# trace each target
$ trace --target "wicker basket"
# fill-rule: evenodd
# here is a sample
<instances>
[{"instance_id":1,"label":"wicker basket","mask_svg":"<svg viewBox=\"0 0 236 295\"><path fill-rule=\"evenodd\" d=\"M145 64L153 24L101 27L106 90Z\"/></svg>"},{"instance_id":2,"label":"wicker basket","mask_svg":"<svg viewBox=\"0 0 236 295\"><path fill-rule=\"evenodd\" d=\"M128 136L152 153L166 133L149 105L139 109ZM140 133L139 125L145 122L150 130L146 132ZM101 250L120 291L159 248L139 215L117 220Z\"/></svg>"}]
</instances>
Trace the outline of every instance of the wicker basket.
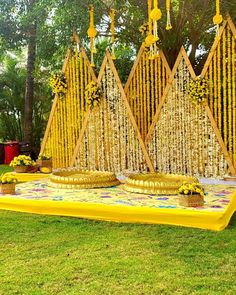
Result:
<instances>
[{"instance_id":1,"label":"wicker basket","mask_svg":"<svg viewBox=\"0 0 236 295\"><path fill-rule=\"evenodd\" d=\"M37 160L37 165L41 167L42 167L52 168L52 160L51 159L49 160Z\"/></svg>"},{"instance_id":2,"label":"wicker basket","mask_svg":"<svg viewBox=\"0 0 236 295\"><path fill-rule=\"evenodd\" d=\"M15 172L18 173L25 173L27 171L28 167L29 166L15 166L14 169Z\"/></svg>"},{"instance_id":3,"label":"wicker basket","mask_svg":"<svg viewBox=\"0 0 236 295\"><path fill-rule=\"evenodd\" d=\"M0 186L0 190L2 194L15 194L15 183L7 183L5 184L1 184Z\"/></svg>"},{"instance_id":4,"label":"wicker basket","mask_svg":"<svg viewBox=\"0 0 236 295\"><path fill-rule=\"evenodd\" d=\"M204 197L202 195L198 194L187 195L179 194L179 205L186 207L199 207L204 205Z\"/></svg>"}]
</instances>

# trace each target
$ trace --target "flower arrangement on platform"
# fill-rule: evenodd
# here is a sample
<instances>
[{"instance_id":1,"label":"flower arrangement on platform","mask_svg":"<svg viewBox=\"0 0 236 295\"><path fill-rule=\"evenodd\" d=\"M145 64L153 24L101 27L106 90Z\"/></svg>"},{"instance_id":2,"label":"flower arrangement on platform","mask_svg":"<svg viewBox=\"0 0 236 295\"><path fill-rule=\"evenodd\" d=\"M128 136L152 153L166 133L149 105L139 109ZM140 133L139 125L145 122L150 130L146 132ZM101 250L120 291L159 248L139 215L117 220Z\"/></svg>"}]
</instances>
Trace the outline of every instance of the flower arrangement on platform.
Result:
<instances>
[{"instance_id":1,"label":"flower arrangement on platform","mask_svg":"<svg viewBox=\"0 0 236 295\"><path fill-rule=\"evenodd\" d=\"M59 95L59 98L63 98L67 91L67 84L65 76L62 74L53 74L50 79L49 82L49 83L52 88L54 93Z\"/></svg>"},{"instance_id":2,"label":"flower arrangement on platform","mask_svg":"<svg viewBox=\"0 0 236 295\"><path fill-rule=\"evenodd\" d=\"M196 182L191 183L183 182L179 189L179 203L181 206L194 207L203 206L204 202L204 190L201 186L200 183Z\"/></svg>"},{"instance_id":3,"label":"flower arrangement on platform","mask_svg":"<svg viewBox=\"0 0 236 295\"><path fill-rule=\"evenodd\" d=\"M203 77L197 77L197 78L190 81L187 87L187 89L189 97L193 103L197 105L198 104L204 103L206 100L206 98L209 93L208 85L208 81L207 80L202 78Z\"/></svg>"},{"instance_id":4,"label":"flower arrangement on platform","mask_svg":"<svg viewBox=\"0 0 236 295\"><path fill-rule=\"evenodd\" d=\"M37 163L39 167L40 171L40 172L45 173L51 173L52 171L52 157L47 155L39 154L39 156L37 160Z\"/></svg>"},{"instance_id":5,"label":"flower arrangement on platform","mask_svg":"<svg viewBox=\"0 0 236 295\"><path fill-rule=\"evenodd\" d=\"M203 196L204 196L204 191L200 184L201 183L195 182L191 183L183 182L184 183L180 186L179 191L179 193L185 195L199 194Z\"/></svg>"},{"instance_id":6,"label":"flower arrangement on platform","mask_svg":"<svg viewBox=\"0 0 236 295\"><path fill-rule=\"evenodd\" d=\"M17 182L17 180L13 175L9 174L4 174L0 176L0 183L1 193L4 194L14 194L15 192L15 185Z\"/></svg>"},{"instance_id":7,"label":"flower arrangement on platform","mask_svg":"<svg viewBox=\"0 0 236 295\"><path fill-rule=\"evenodd\" d=\"M92 81L86 87L85 93L86 101L91 110L92 109L97 106L98 106L101 100L103 94L102 91L96 82Z\"/></svg>"},{"instance_id":8,"label":"flower arrangement on platform","mask_svg":"<svg viewBox=\"0 0 236 295\"><path fill-rule=\"evenodd\" d=\"M39 160L43 160L41 161L47 160L51 160L51 156L39 154L38 159Z\"/></svg>"},{"instance_id":9,"label":"flower arrangement on platform","mask_svg":"<svg viewBox=\"0 0 236 295\"><path fill-rule=\"evenodd\" d=\"M19 157L13 157L15 158L11 161L10 166L14 168L15 172L21 173L22 172L26 172L27 168L31 166L35 166L35 162L32 160L30 156L22 155L17 156Z\"/></svg>"}]
</instances>

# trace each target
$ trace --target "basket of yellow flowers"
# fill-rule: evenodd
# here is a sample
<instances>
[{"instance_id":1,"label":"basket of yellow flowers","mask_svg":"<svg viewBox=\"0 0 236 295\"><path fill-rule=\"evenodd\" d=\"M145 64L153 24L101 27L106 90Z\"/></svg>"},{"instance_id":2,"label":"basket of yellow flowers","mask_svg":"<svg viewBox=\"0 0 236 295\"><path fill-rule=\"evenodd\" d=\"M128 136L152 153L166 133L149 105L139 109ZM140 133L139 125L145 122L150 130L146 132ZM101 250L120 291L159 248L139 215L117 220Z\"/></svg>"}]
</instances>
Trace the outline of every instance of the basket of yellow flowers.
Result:
<instances>
[{"instance_id":1,"label":"basket of yellow flowers","mask_svg":"<svg viewBox=\"0 0 236 295\"><path fill-rule=\"evenodd\" d=\"M183 182L179 189L179 203L181 206L190 207L199 207L204 205L204 191L200 184L200 183L195 182L191 183Z\"/></svg>"},{"instance_id":2,"label":"basket of yellow flowers","mask_svg":"<svg viewBox=\"0 0 236 295\"><path fill-rule=\"evenodd\" d=\"M32 160L30 156L22 155L20 155L16 157L11 161L10 166L13 167L15 172L19 173L23 173L27 172L27 169L32 166L35 166L35 162Z\"/></svg>"},{"instance_id":3,"label":"basket of yellow flowers","mask_svg":"<svg viewBox=\"0 0 236 295\"><path fill-rule=\"evenodd\" d=\"M0 192L3 194L15 194L15 187L17 180L15 177L10 174L4 174L0 176Z\"/></svg>"}]
</instances>

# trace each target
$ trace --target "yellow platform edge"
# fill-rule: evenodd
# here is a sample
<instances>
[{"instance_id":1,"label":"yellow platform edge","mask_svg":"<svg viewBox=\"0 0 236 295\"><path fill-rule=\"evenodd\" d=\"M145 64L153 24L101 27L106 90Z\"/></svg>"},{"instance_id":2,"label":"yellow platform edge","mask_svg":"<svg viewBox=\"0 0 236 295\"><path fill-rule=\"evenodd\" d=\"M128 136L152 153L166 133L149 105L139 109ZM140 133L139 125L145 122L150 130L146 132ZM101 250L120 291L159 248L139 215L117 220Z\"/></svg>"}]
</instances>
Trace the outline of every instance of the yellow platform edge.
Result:
<instances>
[{"instance_id":1,"label":"yellow platform edge","mask_svg":"<svg viewBox=\"0 0 236 295\"><path fill-rule=\"evenodd\" d=\"M226 228L230 220L236 209L236 191L231 198L230 203L223 212L215 212L180 209L167 209L136 207L130 207L99 204L72 202L67 202L63 201L59 202L54 201L34 200L22 200L11 197L0 197L0 209L28 213L48 215L66 216L77 217L88 219L105 221L109 221L125 223L161 224L181 226L220 231Z\"/></svg>"},{"instance_id":2,"label":"yellow platform edge","mask_svg":"<svg viewBox=\"0 0 236 295\"><path fill-rule=\"evenodd\" d=\"M48 179L49 178L51 174L39 173L21 173L11 172L7 172L6 175L14 175L18 182L28 182L40 180L44 179Z\"/></svg>"}]
</instances>

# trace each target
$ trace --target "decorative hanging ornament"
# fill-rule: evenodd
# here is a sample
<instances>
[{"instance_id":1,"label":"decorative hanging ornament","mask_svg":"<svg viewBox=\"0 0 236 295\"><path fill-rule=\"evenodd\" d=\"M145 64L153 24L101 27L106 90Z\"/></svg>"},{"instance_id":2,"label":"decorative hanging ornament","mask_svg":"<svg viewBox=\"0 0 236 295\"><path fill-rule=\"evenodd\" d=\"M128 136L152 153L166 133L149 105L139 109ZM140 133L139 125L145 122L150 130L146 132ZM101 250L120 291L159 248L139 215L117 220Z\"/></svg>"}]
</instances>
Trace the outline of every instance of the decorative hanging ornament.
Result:
<instances>
[{"instance_id":1,"label":"decorative hanging ornament","mask_svg":"<svg viewBox=\"0 0 236 295\"><path fill-rule=\"evenodd\" d=\"M151 11L152 5L152 0L148 0L147 5L148 3L148 28L149 30L148 35L145 39L145 43L144 44L146 48L149 48L149 55L148 53L149 59L153 59L157 57L158 55L158 49L156 43L159 39L157 32L157 23L156 18L161 19L157 17L157 14L159 14L157 11L158 10L157 5L157 1L154 1L154 9L152 10ZM153 18L152 19L151 14L153 14ZM157 8L157 10L155 9L156 8ZM155 6L156 3L156 7ZM155 18L155 22L154 20Z\"/></svg>"},{"instance_id":2,"label":"decorative hanging ornament","mask_svg":"<svg viewBox=\"0 0 236 295\"><path fill-rule=\"evenodd\" d=\"M171 0L166 0L166 4L167 18L166 30L171 30L172 28L170 16L170 12Z\"/></svg>"},{"instance_id":3,"label":"decorative hanging ornament","mask_svg":"<svg viewBox=\"0 0 236 295\"><path fill-rule=\"evenodd\" d=\"M161 10L158 7L158 0L154 0L153 3L154 8L152 9L150 13L150 17L153 22L153 33L154 37L158 38L159 41L158 32L158 28L157 24L158 20L160 20L162 16Z\"/></svg>"},{"instance_id":4,"label":"decorative hanging ornament","mask_svg":"<svg viewBox=\"0 0 236 295\"><path fill-rule=\"evenodd\" d=\"M111 9L110 12L111 23L110 30L112 35L111 39L112 43L112 59L114 60L116 59L115 50L115 9Z\"/></svg>"},{"instance_id":5,"label":"decorative hanging ornament","mask_svg":"<svg viewBox=\"0 0 236 295\"><path fill-rule=\"evenodd\" d=\"M94 54L96 54L97 53L95 45L95 38L97 34L97 31L94 25L94 9L93 5L90 5L89 10L90 21L90 25L87 31L88 36L90 39L90 44L91 60L90 64L93 68L95 66L94 61Z\"/></svg>"},{"instance_id":6,"label":"decorative hanging ornament","mask_svg":"<svg viewBox=\"0 0 236 295\"><path fill-rule=\"evenodd\" d=\"M222 23L223 19L222 15L220 13L220 0L216 0L216 13L214 17L213 18L213 23L217 26L216 31L216 37L219 37L219 25Z\"/></svg>"}]
</instances>

